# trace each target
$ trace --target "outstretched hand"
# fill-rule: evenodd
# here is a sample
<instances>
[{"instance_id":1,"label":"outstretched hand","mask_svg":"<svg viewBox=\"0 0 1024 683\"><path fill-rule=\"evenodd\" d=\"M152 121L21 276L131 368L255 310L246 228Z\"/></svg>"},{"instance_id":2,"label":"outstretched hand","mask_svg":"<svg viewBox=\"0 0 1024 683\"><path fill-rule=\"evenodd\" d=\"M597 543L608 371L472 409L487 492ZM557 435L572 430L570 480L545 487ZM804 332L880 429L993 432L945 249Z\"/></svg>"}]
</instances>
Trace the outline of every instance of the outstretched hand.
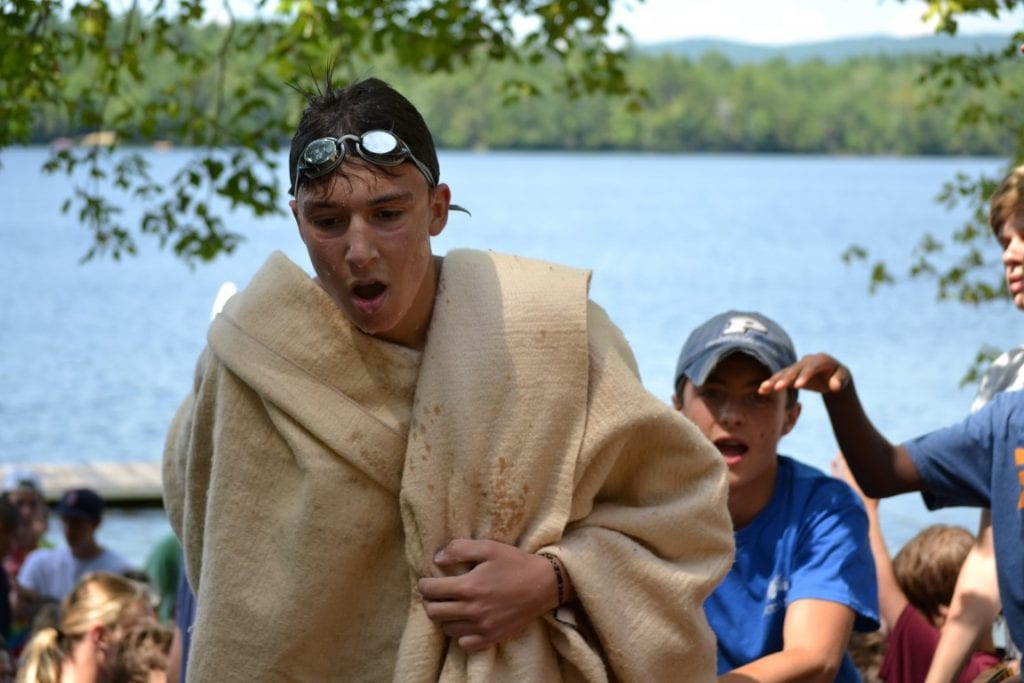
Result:
<instances>
[{"instance_id":1,"label":"outstretched hand","mask_svg":"<svg viewBox=\"0 0 1024 683\"><path fill-rule=\"evenodd\" d=\"M417 585L428 617L440 625L445 634L456 639L461 648L471 652L482 650L520 633L535 619L558 606L558 590L552 565L545 557L524 552L511 545L489 540L456 539L450 542L434 556L435 564L445 572L459 571L459 565L470 565L469 570L455 576L420 578Z\"/></svg>"},{"instance_id":2,"label":"outstretched hand","mask_svg":"<svg viewBox=\"0 0 1024 683\"><path fill-rule=\"evenodd\" d=\"M763 382L759 387L759 393L763 394L790 389L805 389L824 394L839 392L850 384L851 378L848 368L830 355L823 353L806 355L795 363L777 372Z\"/></svg>"}]
</instances>

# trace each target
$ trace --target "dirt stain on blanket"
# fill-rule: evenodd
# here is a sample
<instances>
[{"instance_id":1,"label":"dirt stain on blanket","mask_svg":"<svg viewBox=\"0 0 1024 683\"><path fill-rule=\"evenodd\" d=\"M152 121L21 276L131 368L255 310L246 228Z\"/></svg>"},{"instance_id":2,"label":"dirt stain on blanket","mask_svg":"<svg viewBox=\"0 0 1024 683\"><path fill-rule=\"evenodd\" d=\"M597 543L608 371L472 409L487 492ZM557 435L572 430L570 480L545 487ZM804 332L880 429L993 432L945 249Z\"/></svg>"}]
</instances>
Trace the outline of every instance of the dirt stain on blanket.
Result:
<instances>
[{"instance_id":1,"label":"dirt stain on blanket","mask_svg":"<svg viewBox=\"0 0 1024 683\"><path fill-rule=\"evenodd\" d=\"M516 538L525 515L526 500L529 489L528 483L523 485L521 492L516 492L510 483L509 470L511 466L506 457L502 456L497 459L498 470L493 483L492 515L493 519L492 530L496 539L510 542Z\"/></svg>"}]
</instances>

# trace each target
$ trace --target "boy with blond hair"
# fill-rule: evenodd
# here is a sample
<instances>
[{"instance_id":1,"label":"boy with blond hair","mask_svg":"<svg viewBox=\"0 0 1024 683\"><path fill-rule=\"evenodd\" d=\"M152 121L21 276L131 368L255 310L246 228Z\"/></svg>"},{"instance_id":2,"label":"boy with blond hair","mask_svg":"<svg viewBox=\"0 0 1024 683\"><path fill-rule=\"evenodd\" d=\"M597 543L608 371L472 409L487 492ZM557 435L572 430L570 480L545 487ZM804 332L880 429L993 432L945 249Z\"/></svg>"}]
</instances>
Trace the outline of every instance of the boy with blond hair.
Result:
<instances>
[{"instance_id":1,"label":"boy with blond hair","mask_svg":"<svg viewBox=\"0 0 1024 683\"><path fill-rule=\"evenodd\" d=\"M1001 604L1009 631L1008 649L1018 651L1024 640L1024 560L1019 550L1024 537L1024 394L1020 391L1021 357L1012 355L997 364L979 392L979 403L988 402L962 421L897 445L878 432L863 409L849 369L828 353L809 355L766 379L759 391L766 394L788 389L807 389L822 392L839 446L864 492L873 497L884 497L919 490L929 508L968 506L990 510L991 528L984 522L978 538L985 540L973 550L965 565L979 567L962 578L957 594L974 593L968 602L954 594L949 620L956 621L955 643L945 638L936 655L936 664L941 663L941 674L934 668L927 681L947 681L960 669L976 636L989 627ZM1006 177L990 201L990 225L1001 248L1007 288L1016 308L1024 310L1024 167L1018 167Z\"/></svg>"}]
</instances>

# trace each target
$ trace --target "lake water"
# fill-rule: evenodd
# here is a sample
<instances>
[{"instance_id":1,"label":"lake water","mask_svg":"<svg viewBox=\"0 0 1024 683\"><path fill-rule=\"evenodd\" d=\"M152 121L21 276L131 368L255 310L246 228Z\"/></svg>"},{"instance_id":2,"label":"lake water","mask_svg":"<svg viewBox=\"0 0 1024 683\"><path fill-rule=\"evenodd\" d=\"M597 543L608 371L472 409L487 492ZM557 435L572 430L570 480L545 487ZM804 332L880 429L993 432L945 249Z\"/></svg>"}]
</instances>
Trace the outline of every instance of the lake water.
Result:
<instances>
[{"instance_id":1,"label":"lake water","mask_svg":"<svg viewBox=\"0 0 1024 683\"><path fill-rule=\"evenodd\" d=\"M899 267L924 231L945 236L966 217L934 204L933 197L956 172L999 171L1000 160L968 158L870 158L441 151L442 179L453 187L453 200L471 209L472 218L456 212L435 244L436 252L467 246L516 253L593 269L592 297L606 308L630 341L648 389L668 401L676 355L690 329L726 308L761 310L788 329L800 353L828 351L852 367L865 407L883 433L896 442L963 417L974 390L957 384L980 345L1006 348L1022 343L1024 318L1005 302L975 308L936 302L932 286L915 282L868 295L864 268L843 266L838 255L850 244L859 242ZM166 426L190 385L194 362L203 344L212 299L222 281L245 284L271 249L281 249L308 269L308 262L290 215L260 220L236 214L230 222L249 239L230 257L191 269L145 242L139 258L78 264L90 241L88 231L58 209L72 188L68 178L43 176L39 169L47 150L28 148L0 152L0 312L0 463L159 460ZM804 392L801 422L782 443L782 451L826 469L836 449L819 396ZM962 509L928 514L916 494L883 501L882 516L889 543L895 549L926 524L942 521L975 527L976 513ZM104 541L139 562L153 541L168 530L161 512L112 513L100 534ZM191 153L185 150L151 154L158 168L172 169ZM997 269L998 248L993 240L988 256Z\"/></svg>"}]
</instances>

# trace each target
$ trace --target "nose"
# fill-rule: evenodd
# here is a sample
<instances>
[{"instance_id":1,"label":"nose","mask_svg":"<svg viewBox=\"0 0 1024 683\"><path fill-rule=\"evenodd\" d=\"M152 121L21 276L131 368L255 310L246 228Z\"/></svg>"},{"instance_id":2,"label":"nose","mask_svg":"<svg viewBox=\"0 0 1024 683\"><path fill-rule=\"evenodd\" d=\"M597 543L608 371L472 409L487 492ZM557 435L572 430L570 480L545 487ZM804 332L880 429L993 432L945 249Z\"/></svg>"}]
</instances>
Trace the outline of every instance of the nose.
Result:
<instances>
[{"instance_id":1,"label":"nose","mask_svg":"<svg viewBox=\"0 0 1024 683\"><path fill-rule=\"evenodd\" d=\"M379 255L377 248L374 234L371 227L359 218L353 218L347 230L347 245L345 255L346 262L356 268L362 268L373 262Z\"/></svg>"},{"instance_id":2,"label":"nose","mask_svg":"<svg viewBox=\"0 0 1024 683\"><path fill-rule=\"evenodd\" d=\"M718 422L724 426L735 426L743 422L743 411L742 402L737 399L729 398L721 402L717 414Z\"/></svg>"}]
</instances>

